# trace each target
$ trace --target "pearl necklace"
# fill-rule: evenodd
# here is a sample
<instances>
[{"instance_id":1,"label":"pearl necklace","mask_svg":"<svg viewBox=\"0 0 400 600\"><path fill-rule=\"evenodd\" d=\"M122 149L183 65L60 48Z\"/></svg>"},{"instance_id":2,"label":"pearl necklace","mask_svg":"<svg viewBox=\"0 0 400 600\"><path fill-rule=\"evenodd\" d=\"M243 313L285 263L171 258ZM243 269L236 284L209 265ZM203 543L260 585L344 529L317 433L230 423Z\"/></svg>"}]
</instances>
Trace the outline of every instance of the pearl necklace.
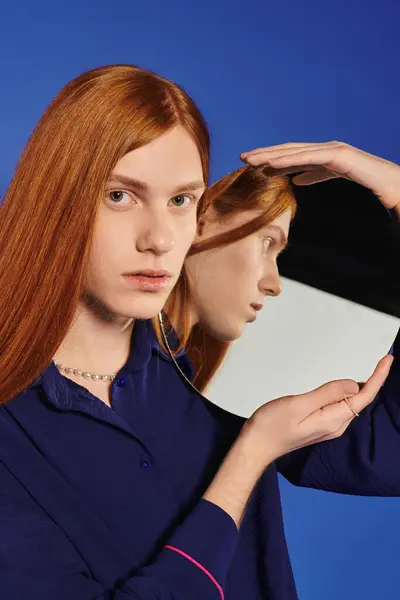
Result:
<instances>
[{"instance_id":1,"label":"pearl necklace","mask_svg":"<svg viewBox=\"0 0 400 600\"><path fill-rule=\"evenodd\" d=\"M74 375L83 377L86 379L90 379L94 381L101 381L105 382L114 380L117 374L107 375L103 375L86 371L82 371L79 369L75 369L70 367L66 367L60 363L56 363L54 360L52 361L62 374Z\"/></svg>"}]
</instances>

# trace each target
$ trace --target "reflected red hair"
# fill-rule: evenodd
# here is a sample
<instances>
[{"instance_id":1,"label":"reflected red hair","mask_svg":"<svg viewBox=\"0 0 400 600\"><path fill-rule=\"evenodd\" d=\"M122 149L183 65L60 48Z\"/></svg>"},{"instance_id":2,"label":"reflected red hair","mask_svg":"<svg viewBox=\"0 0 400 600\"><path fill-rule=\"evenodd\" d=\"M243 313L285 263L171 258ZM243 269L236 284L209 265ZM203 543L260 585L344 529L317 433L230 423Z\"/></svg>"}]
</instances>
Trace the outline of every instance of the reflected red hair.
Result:
<instances>
[{"instance_id":1,"label":"reflected red hair","mask_svg":"<svg viewBox=\"0 0 400 600\"><path fill-rule=\"evenodd\" d=\"M0 405L25 390L48 366L69 329L77 310L84 287L96 213L104 194L107 179L118 160L127 153L150 142L177 125L183 126L197 145L202 162L204 179L208 181L209 137L207 127L196 105L180 86L149 71L130 65L112 65L94 69L81 75L65 86L52 102L37 125L25 148L0 208Z\"/></svg>"},{"instance_id":2,"label":"reflected red hair","mask_svg":"<svg viewBox=\"0 0 400 600\"><path fill-rule=\"evenodd\" d=\"M208 189L206 210L212 208L218 219L228 218L247 211L259 211L259 215L244 225L218 235L203 242L193 244L189 252L188 256L230 244L247 236L268 225L286 211L290 209L293 219L296 209L296 202L288 177L268 177L262 169L245 166L223 177ZM199 391L204 390L222 363L231 343L217 340L211 337L198 322L190 331L189 314L191 295L186 274L183 268L179 279L167 301L165 311L180 339L180 345L175 352L184 347L194 366L195 374L192 382ZM154 320L159 342L164 346L159 329L158 321Z\"/></svg>"}]
</instances>

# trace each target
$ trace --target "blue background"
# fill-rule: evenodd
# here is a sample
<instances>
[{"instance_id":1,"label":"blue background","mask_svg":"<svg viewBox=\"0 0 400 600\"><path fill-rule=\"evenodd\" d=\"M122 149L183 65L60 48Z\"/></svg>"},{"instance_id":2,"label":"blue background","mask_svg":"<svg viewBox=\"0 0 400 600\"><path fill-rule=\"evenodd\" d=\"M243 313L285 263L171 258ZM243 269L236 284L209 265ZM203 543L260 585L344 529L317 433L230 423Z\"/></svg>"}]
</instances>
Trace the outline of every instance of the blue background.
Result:
<instances>
[{"instance_id":1,"label":"blue background","mask_svg":"<svg viewBox=\"0 0 400 600\"><path fill-rule=\"evenodd\" d=\"M107 63L128 62L152 69L184 85L203 111L212 132L212 180L240 165L239 152L255 147L290 141L312 141L341 140L400 163L399 76L400 42L399 27L400 6L394 0L369 3L359 0L265 2L260 0L134 1L71 0L64 2L2 0L0 10L0 193L6 189L19 155L30 133L46 106L63 85L83 71ZM295 488L281 479L286 529L300 600L377 600L400 598L398 563L400 556L400 501L396 499L355 498Z\"/></svg>"}]
</instances>

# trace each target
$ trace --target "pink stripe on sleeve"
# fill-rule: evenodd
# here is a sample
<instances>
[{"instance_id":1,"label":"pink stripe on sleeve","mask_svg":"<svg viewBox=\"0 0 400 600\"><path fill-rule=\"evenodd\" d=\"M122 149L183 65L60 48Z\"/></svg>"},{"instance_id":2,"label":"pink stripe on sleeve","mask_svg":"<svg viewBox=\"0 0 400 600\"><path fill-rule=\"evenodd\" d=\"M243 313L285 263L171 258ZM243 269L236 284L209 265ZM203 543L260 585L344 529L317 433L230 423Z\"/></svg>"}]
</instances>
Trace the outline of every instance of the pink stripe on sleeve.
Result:
<instances>
[{"instance_id":1,"label":"pink stripe on sleeve","mask_svg":"<svg viewBox=\"0 0 400 600\"><path fill-rule=\"evenodd\" d=\"M221 598L221 600L224 600L224 593L221 586L219 584L209 571L206 569L198 562L193 558L181 550L175 547L166 544L165 548L176 552L180 554L190 561L205 573L214 584L217 588L220 594Z\"/></svg>"}]
</instances>

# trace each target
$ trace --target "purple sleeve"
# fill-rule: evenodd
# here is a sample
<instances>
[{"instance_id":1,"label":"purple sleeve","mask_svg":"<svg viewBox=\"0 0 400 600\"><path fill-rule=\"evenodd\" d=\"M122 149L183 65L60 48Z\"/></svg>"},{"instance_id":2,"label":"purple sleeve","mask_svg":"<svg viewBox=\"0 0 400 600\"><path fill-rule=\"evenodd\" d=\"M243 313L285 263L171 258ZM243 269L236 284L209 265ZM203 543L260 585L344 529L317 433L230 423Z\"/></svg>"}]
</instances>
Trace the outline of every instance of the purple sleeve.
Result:
<instances>
[{"instance_id":1,"label":"purple sleeve","mask_svg":"<svg viewBox=\"0 0 400 600\"><path fill-rule=\"evenodd\" d=\"M371 404L363 410L359 417L354 419L343 435L339 438L300 449L281 458L277 462L278 471L295 485L347 494L369 496L400 496L400 330L390 351L395 357L388 378Z\"/></svg>"},{"instance_id":2,"label":"purple sleeve","mask_svg":"<svg viewBox=\"0 0 400 600\"><path fill-rule=\"evenodd\" d=\"M226 574L234 553L238 537L238 530L230 515L211 502L201 499L193 510L173 533L167 544L150 564L144 565L112 589L105 589L92 577L89 567L61 528L43 511L20 499L13 491L18 483L4 465L0 461L0 479L2 484L0 494L0 598L11 600L32 600L36 598L43 600L134 600L220 600L224 598L223 590Z\"/></svg>"}]
</instances>

